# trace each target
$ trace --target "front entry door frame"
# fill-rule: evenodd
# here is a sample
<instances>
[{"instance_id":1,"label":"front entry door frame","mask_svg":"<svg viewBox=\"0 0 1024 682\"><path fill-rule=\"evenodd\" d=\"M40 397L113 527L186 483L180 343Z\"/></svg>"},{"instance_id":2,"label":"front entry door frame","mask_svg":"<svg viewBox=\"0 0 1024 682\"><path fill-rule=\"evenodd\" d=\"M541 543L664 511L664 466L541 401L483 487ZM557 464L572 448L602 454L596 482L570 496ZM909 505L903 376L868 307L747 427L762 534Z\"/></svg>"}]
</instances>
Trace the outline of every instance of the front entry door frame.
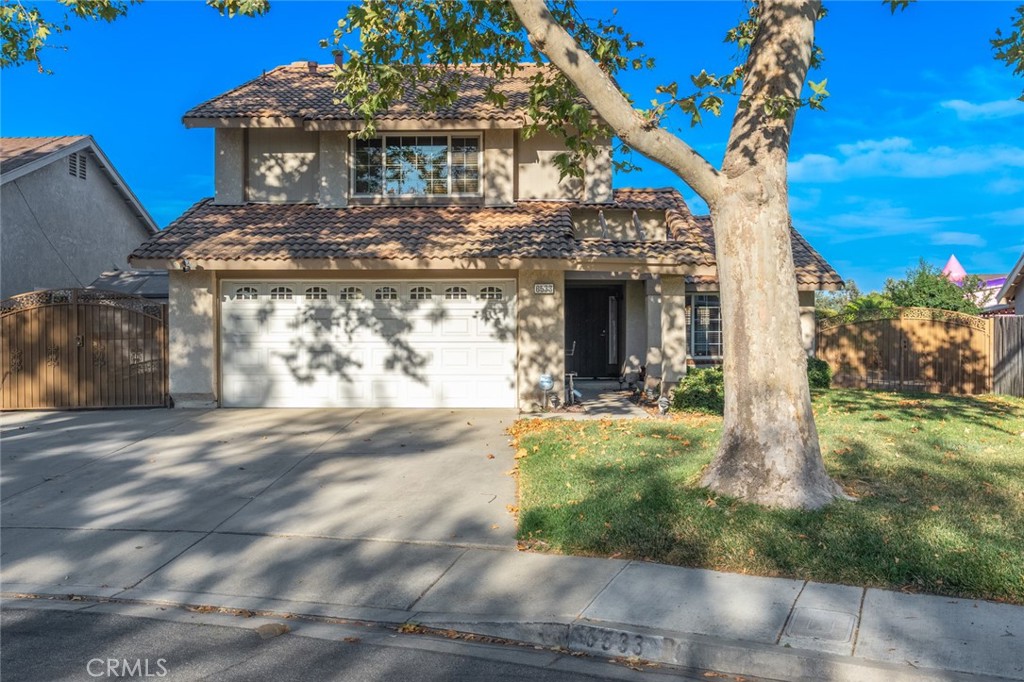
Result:
<instances>
[{"instance_id":1,"label":"front entry door frame","mask_svg":"<svg viewBox=\"0 0 1024 682\"><path fill-rule=\"evenodd\" d=\"M566 372L575 372L581 378L618 378L621 372L625 350L625 286L621 284L610 284L606 282L573 282L566 285L565 335L566 341Z\"/></svg>"}]
</instances>

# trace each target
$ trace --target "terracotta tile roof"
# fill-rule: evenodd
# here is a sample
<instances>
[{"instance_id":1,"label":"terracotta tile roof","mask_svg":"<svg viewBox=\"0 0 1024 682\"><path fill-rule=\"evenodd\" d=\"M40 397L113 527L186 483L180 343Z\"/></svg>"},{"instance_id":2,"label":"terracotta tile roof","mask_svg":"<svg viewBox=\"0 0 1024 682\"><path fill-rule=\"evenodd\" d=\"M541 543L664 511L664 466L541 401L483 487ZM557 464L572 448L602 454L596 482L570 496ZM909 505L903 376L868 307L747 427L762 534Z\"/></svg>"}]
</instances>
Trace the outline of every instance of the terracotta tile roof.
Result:
<instances>
[{"instance_id":1,"label":"terracotta tile roof","mask_svg":"<svg viewBox=\"0 0 1024 682\"><path fill-rule=\"evenodd\" d=\"M362 120L360 116L336 101L335 82L333 75L334 65L319 65L312 74L305 62L278 67L230 91L200 104L186 113L184 119L235 118L298 118L305 121L346 120ZM470 75L462 85L456 101L449 107L430 112L424 111L416 101L414 92L408 93L377 119L381 121L413 119L454 120L523 121L531 78L542 68L532 64L522 64L513 76L502 79L496 89L508 98L506 106L498 107L484 100L485 87L494 80L474 69L469 69Z\"/></svg>"},{"instance_id":2,"label":"terracotta tile roof","mask_svg":"<svg viewBox=\"0 0 1024 682\"><path fill-rule=\"evenodd\" d=\"M132 259L189 259L259 261L306 259L341 259L422 260L496 258L570 258L574 244L571 217L566 207L548 204L533 204L507 208L489 208L456 206L434 207L377 207L322 208L311 204L250 204L238 206L218 206L208 199L197 204L157 236L132 253Z\"/></svg>"},{"instance_id":3,"label":"terracotta tile roof","mask_svg":"<svg viewBox=\"0 0 1024 682\"><path fill-rule=\"evenodd\" d=\"M611 259L699 266L714 266L714 237L709 216L692 216L676 190L618 191L604 208L665 209L672 238L666 241L624 241L574 238L572 210L596 206L568 202L523 201L513 207L441 206L356 206L345 208L324 208L311 204L249 204L237 206L215 205L210 198L196 204L170 226L137 249L130 257L135 260L168 260L177 259L255 262L313 259L360 260L560 259L579 262ZM793 247L798 283L803 286L835 286L843 280L794 229ZM709 286L716 282L714 276L701 275L687 280Z\"/></svg>"},{"instance_id":4,"label":"terracotta tile roof","mask_svg":"<svg viewBox=\"0 0 1024 682\"><path fill-rule=\"evenodd\" d=\"M59 136L57 137L6 137L0 138L0 173L9 173L27 164L66 148L87 138L87 136Z\"/></svg>"}]
</instances>

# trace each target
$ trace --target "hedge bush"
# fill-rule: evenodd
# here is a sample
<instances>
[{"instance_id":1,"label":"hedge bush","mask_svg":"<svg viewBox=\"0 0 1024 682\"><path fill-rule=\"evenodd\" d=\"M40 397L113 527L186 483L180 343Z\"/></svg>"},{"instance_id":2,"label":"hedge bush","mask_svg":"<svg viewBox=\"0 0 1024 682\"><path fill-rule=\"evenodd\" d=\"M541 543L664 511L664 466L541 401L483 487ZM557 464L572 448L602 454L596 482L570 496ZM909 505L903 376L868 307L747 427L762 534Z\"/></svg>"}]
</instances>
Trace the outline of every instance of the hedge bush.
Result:
<instances>
[{"instance_id":1,"label":"hedge bush","mask_svg":"<svg viewBox=\"0 0 1024 682\"><path fill-rule=\"evenodd\" d=\"M832 371L829 365L823 360L814 357L808 358L807 367L809 386L812 388L826 389L830 388L832 379Z\"/></svg>"},{"instance_id":2,"label":"hedge bush","mask_svg":"<svg viewBox=\"0 0 1024 682\"><path fill-rule=\"evenodd\" d=\"M688 410L718 414L724 413L724 375L721 367L690 369L672 395L672 405L675 410ZM830 388L833 371L826 362L817 358L809 358L807 365L808 383L811 388Z\"/></svg>"},{"instance_id":3,"label":"hedge bush","mask_svg":"<svg viewBox=\"0 0 1024 682\"><path fill-rule=\"evenodd\" d=\"M719 414L724 413L724 387L723 372L721 367L707 367L709 368L690 369L673 392L673 408L677 410L691 410Z\"/></svg>"}]
</instances>

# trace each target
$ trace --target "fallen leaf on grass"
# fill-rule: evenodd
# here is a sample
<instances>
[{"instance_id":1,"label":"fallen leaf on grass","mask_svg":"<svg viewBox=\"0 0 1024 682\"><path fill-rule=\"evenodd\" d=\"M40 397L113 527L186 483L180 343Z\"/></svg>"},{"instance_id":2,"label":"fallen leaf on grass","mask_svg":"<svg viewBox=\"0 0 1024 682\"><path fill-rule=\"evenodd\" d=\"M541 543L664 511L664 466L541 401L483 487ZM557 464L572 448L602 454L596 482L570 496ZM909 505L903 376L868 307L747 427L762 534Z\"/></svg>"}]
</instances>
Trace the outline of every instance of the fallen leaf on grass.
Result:
<instances>
[{"instance_id":1,"label":"fallen leaf on grass","mask_svg":"<svg viewBox=\"0 0 1024 682\"><path fill-rule=\"evenodd\" d=\"M935 512L940 511L940 507L937 505L931 505L929 508L929 510Z\"/></svg>"},{"instance_id":2,"label":"fallen leaf on grass","mask_svg":"<svg viewBox=\"0 0 1024 682\"><path fill-rule=\"evenodd\" d=\"M876 421L889 421L890 417L879 412L877 412L870 417Z\"/></svg>"}]
</instances>

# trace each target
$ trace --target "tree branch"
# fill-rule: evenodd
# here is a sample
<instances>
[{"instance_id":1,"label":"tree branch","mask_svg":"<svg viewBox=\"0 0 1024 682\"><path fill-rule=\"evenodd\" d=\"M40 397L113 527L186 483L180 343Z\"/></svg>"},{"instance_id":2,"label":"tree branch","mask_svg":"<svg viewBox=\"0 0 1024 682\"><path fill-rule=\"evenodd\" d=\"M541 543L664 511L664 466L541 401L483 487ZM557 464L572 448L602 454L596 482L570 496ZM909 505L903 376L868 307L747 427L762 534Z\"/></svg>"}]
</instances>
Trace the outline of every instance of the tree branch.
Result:
<instances>
[{"instance_id":1,"label":"tree branch","mask_svg":"<svg viewBox=\"0 0 1024 682\"><path fill-rule=\"evenodd\" d=\"M650 159L666 166L678 174L700 196L710 205L716 204L722 190L722 186L719 173L707 160L679 138L660 127L652 128L632 106L615 83L576 42L553 17L544 0L509 0L511 5L525 28L534 47L545 55L575 86L625 144Z\"/></svg>"}]
</instances>

